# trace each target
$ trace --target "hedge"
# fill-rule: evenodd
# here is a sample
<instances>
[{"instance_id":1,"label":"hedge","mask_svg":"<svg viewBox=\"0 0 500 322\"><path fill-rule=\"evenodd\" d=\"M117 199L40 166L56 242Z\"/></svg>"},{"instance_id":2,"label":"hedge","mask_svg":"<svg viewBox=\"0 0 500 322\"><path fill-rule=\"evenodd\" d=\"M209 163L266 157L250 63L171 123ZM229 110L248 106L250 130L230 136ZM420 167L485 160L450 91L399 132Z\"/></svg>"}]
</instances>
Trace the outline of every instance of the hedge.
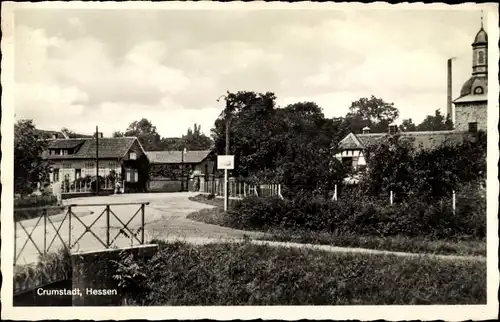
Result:
<instances>
[{"instance_id":1,"label":"hedge","mask_svg":"<svg viewBox=\"0 0 500 322\"><path fill-rule=\"evenodd\" d=\"M53 195L42 195L38 196L32 196L14 199L14 220L16 221L28 219L32 218L36 218L42 214L42 210L40 209L16 211L17 208L37 208L53 206L57 206L57 197ZM48 209L46 214L51 215L61 213L63 209Z\"/></svg>"},{"instance_id":2,"label":"hedge","mask_svg":"<svg viewBox=\"0 0 500 322\"><path fill-rule=\"evenodd\" d=\"M385 237L390 236L421 237L425 236L431 239L446 239L451 240L484 238L486 234L486 197L470 190L465 201L459 198L455 214L452 209L451 200L443 199L430 204L416 198L405 200L391 205L385 200L379 200L357 195L345 195L337 201L326 200L322 198L316 198L306 195L290 200L283 200L277 197L262 198L254 197L247 198L235 204L228 212L226 219L228 226L239 229L256 230L268 230L274 228L290 230L303 230L329 232L339 235L357 235Z\"/></svg>"},{"instance_id":3,"label":"hedge","mask_svg":"<svg viewBox=\"0 0 500 322\"><path fill-rule=\"evenodd\" d=\"M484 262L440 260L428 257L400 257L392 255L379 255L356 253L332 253L296 248L277 247L244 243L193 245L180 242L160 243L160 251L149 261L125 261L128 268L120 271L129 281L127 291L123 291L125 302L131 305L401 305L428 304L486 304L486 266Z\"/></svg>"}]
</instances>

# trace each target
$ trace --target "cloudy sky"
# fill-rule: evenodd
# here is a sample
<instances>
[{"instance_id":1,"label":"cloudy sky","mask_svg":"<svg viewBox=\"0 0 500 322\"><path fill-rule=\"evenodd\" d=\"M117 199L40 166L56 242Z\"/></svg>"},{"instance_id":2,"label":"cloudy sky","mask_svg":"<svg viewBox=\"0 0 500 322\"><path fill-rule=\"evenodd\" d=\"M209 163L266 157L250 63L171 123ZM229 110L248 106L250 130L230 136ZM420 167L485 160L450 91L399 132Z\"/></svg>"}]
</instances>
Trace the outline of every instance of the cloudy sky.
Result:
<instances>
[{"instance_id":1,"label":"cloudy sky","mask_svg":"<svg viewBox=\"0 0 500 322\"><path fill-rule=\"evenodd\" d=\"M143 117L150 119L163 137L181 136L194 123L201 124L203 132L208 133L224 104L215 100L227 91L247 90L275 92L280 106L300 101L313 101L321 105L327 117L344 116L353 100L374 95L395 103L404 118L413 118L417 123L437 108L446 113L446 62L449 57L458 57L454 64L454 97L470 75L472 58L471 43L480 26L481 9L469 10L373 10L354 10L340 10L60 10L16 10L15 15L14 44L15 106L16 119L31 118L39 128L56 130L65 127L81 133L90 133L98 126L106 136L117 130L125 130L130 123Z\"/></svg>"}]
</instances>

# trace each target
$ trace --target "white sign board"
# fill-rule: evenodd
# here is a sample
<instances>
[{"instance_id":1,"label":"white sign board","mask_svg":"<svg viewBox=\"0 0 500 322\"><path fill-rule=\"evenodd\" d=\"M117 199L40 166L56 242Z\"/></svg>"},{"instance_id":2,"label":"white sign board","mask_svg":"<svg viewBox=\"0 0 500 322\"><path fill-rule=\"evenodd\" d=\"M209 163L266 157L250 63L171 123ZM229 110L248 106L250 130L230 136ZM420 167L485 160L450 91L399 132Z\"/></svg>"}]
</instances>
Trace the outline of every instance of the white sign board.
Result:
<instances>
[{"instance_id":1,"label":"white sign board","mask_svg":"<svg viewBox=\"0 0 500 322\"><path fill-rule=\"evenodd\" d=\"M218 169L222 169L233 170L234 168L234 155L221 155L217 156L217 165Z\"/></svg>"}]
</instances>

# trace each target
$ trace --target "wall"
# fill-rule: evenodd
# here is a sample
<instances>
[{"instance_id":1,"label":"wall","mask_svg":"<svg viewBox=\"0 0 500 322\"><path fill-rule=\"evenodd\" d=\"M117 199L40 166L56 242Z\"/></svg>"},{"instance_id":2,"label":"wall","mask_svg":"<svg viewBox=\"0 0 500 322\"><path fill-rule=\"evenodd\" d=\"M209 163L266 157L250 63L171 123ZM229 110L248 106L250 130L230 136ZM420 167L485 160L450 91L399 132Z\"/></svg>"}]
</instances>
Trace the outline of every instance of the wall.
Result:
<instances>
[{"instance_id":1,"label":"wall","mask_svg":"<svg viewBox=\"0 0 500 322\"><path fill-rule=\"evenodd\" d=\"M478 122L478 130L486 131L487 127L487 102L471 102L469 103L455 103L455 131L468 131L468 122Z\"/></svg>"}]
</instances>

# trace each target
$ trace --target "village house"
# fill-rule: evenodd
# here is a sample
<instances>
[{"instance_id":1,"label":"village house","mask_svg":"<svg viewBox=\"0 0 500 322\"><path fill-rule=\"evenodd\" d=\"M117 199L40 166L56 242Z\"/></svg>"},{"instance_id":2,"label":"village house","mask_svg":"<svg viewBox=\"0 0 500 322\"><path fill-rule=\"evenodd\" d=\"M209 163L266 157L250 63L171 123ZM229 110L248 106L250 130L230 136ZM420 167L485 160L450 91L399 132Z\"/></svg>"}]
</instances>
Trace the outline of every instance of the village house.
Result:
<instances>
[{"instance_id":1,"label":"village house","mask_svg":"<svg viewBox=\"0 0 500 322\"><path fill-rule=\"evenodd\" d=\"M205 150L203 151L148 151L146 152L150 165L150 180L148 184L148 190L160 192L192 191L195 183L199 186L212 179L216 170L215 153L211 150Z\"/></svg>"},{"instance_id":2,"label":"village house","mask_svg":"<svg viewBox=\"0 0 500 322\"><path fill-rule=\"evenodd\" d=\"M49 140L47 149L43 153L43 158L51 162L50 183L59 182L67 182L72 183L86 177L95 177L97 172L96 164L98 159L99 167L99 176L105 178L113 172L125 191L145 191L148 172L148 161L144 151L137 137L104 138L100 132L98 142L98 152L95 138L60 139L56 138ZM104 188L113 189L110 185Z\"/></svg>"},{"instance_id":3,"label":"village house","mask_svg":"<svg viewBox=\"0 0 500 322\"><path fill-rule=\"evenodd\" d=\"M448 113L452 116L451 103L455 105L455 116L454 129L449 131L399 132L397 124L390 124L386 133L370 133L370 129L366 127L360 133L351 133L341 140L338 147L339 152L334 156L352 168L354 175L345 180L352 183L358 182L358 173L366 168L365 150L369 147L377 144L388 135L400 135L402 139L411 141L417 149L431 149L436 148L445 142L452 144L462 142L466 136L479 131L487 132L487 34L481 22L481 27L474 40L472 47L473 52L472 77L464 83L457 99L451 102L451 75L450 60L448 67Z\"/></svg>"}]
</instances>

